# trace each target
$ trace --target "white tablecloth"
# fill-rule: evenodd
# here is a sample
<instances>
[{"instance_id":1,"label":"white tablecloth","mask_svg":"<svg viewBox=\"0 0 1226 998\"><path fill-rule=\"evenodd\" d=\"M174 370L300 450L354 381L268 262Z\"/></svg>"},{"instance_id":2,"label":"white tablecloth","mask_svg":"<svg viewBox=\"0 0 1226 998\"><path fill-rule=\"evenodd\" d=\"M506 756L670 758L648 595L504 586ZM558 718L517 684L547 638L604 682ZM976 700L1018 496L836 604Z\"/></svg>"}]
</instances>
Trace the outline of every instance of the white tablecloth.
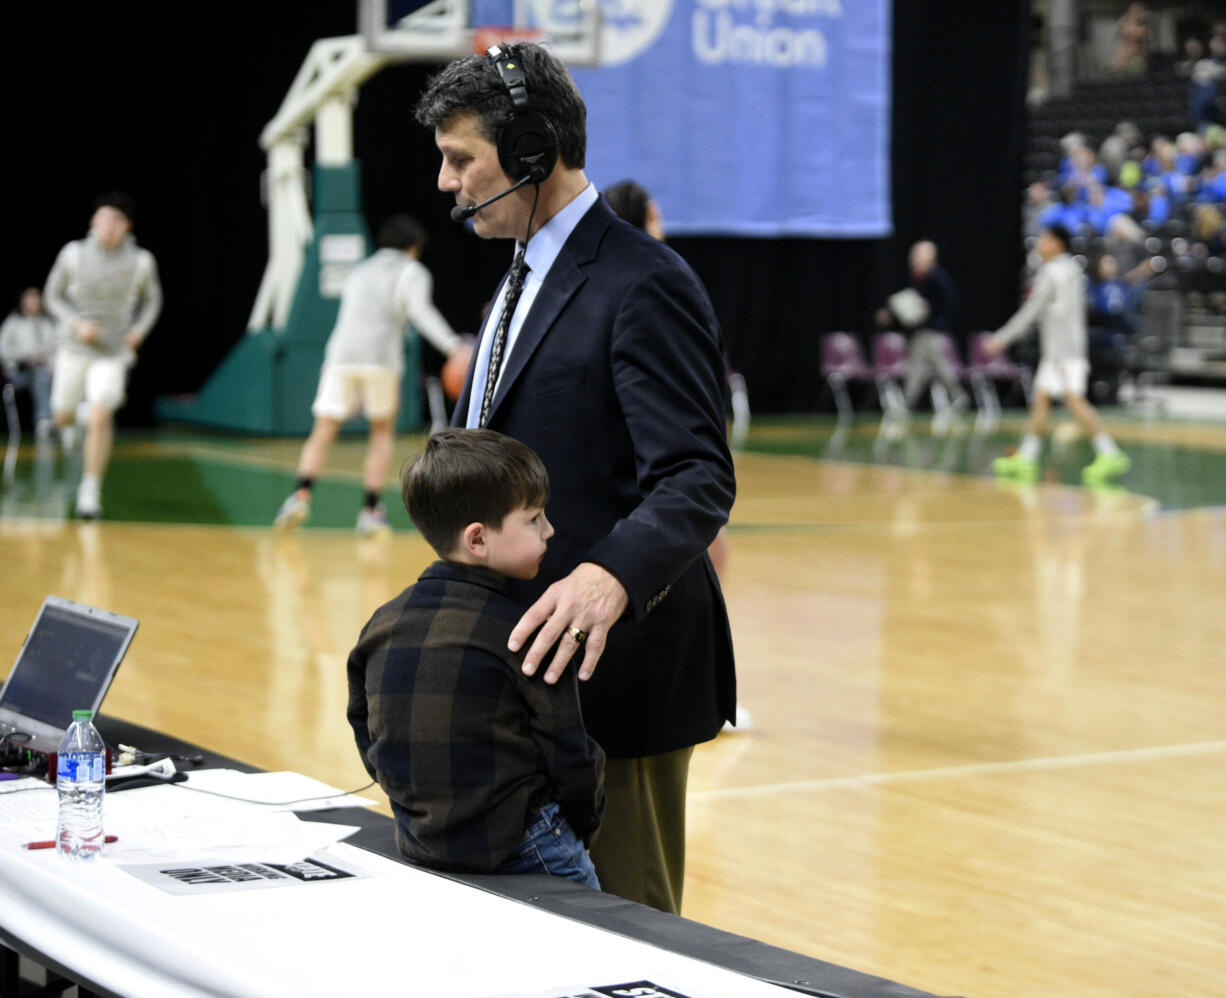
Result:
<instances>
[{"instance_id":1,"label":"white tablecloth","mask_svg":"<svg viewBox=\"0 0 1226 998\"><path fill-rule=\"evenodd\" d=\"M300 998L371 994L457 998L578 993L585 987L648 980L692 998L778 998L795 993L448 880L342 843L314 855L359 869L369 876L338 882L191 896L168 894L122 869L123 859L105 855L89 865L62 861L53 850L27 851L10 841L0 843L0 925L33 948L101 986L124 995L170 997Z\"/></svg>"}]
</instances>

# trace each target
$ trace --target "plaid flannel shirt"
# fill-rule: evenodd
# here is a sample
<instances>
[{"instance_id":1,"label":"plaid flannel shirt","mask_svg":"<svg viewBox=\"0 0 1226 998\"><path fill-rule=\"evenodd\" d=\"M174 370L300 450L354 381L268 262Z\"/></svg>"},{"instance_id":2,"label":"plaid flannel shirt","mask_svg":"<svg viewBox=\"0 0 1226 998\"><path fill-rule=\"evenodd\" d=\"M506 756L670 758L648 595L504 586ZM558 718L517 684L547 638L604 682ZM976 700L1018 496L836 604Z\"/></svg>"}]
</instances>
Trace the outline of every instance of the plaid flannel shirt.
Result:
<instances>
[{"instance_id":1,"label":"plaid flannel shirt","mask_svg":"<svg viewBox=\"0 0 1226 998\"><path fill-rule=\"evenodd\" d=\"M537 809L555 800L576 834L587 839L597 828L604 805L604 753L586 734L580 710L576 670L570 667L555 686L521 673L522 655L507 650L508 637L524 610L506 595L506 579L482 568L438 560L414 584L375 612L348 658L349 718L366 768L388 794L396 820L398 848L411 860L438 869L491 872L516 849Z\"/></svg>"}]
</instances>

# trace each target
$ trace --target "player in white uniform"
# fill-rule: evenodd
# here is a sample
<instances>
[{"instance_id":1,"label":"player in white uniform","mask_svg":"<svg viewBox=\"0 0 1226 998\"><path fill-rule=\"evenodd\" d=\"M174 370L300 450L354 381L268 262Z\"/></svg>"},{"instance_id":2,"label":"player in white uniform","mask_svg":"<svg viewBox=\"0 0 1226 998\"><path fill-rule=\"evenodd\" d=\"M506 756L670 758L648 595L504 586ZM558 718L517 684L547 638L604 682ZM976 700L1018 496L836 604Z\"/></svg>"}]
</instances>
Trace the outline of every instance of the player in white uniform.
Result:
<instances>
[{"instance_id":1,"label":"player in white uniform","mask_svg":"<svg viewBox=\"0 0 1226 998\"><path fill-rule=\"evenodd\" d=\"M1037 247L1043 263L1037 271L1028 300L984 345L989 354L997 354L1028 331L1037 319L1040 330L1040 360L1034 383L1034 395L1028 428L1015 455L995 459L992 466L997 475L1033 480L1037 475L1043 436L1046 431L1053 397L1061 399L1091 439L1097 457L1082 472L1083 480L1091 484L1105 482L1130 470L1130 460L1102 427L1094 408L1085 398L1089 369L1086 324L1085 278L1083 272L1068 252L1070 237L1068 231L1058 224L1042 229Z\"/></svg>"},{"instance_id":2,"label":"player in white uniform","mask_svg":"<svg viewBox=\"0 0 1226 998\"><path fill-rule=\"evenodd\" d=\"M425 244L425 231L415 219L399 214L388 219L379 231L376 252L356 267L345 282L336 324L326 345L317 394L312 407L314 426L299 459L295 491L284 501L275 519L276 527L294 528L309 518L311 491L342 424L361 410L369 423L369 444L363 468L364 503L357 519L358 534L368 535L387 530L386 511L380 499L394 445L394 430L404 366L404 335L406 325L411 322L428 341L445 355L466 347L432 303L432 276L419 259Z\"/></svg>"},{"instance_id":3,"label":"player in white uniform","mask_svg":"<svg viewBox=\"0 0 1226 998\"><path fill-rule=\"evenodd\" d=\"M75 423L81 402L87 403L88 413L83 453L83 473L76 497L75 514L87 520L101 517L101 486L110 457L114 431L114 415L125 400L128 371L136 361L136 354L161 312L163 297L155 259L149 251L139 247L131 234L134 212L133 199L119 191L98 198L87 238L68 243L61 250L48 277L44 293L45 308L60 322L60 342L53 368L51 407L56 421L61 427L66 445L75 440Z\"/></svg>"}]
</instances>

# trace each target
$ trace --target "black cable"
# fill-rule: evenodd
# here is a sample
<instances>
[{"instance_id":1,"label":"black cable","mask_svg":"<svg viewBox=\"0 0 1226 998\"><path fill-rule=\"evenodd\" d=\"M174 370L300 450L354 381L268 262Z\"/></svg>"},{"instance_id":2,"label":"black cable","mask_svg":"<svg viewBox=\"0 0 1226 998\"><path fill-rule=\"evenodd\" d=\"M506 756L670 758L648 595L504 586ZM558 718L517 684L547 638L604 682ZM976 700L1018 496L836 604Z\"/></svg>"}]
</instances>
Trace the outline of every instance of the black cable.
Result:
<instances>
[{"instance_id":1,"label":"black cable","mask_svg":"<svg viewBox=\"0 0 1226 998\"><path fill-rule=\"evenodd\" d=\"M534 201L527 222L525 236L523 240L526 253L526 246L532 234L532 224L539 201L540 189L540 183L534 184Z\"/></svg>"},{"instance_id":2,"label":"black cable","mask_svg":"<svg viewBox=\"0 0 1226 998\"><path fill-rule=\"evenodd\" d=\"M375 785L376 781L372 779L369 783L354 790L337 793L305 798L301 798L285 801L268 801L246 798L193 787L186 783L170 784L178 788L225 799L248 803L270 806L285 806L322 800L328 800L343 796L354 795L366 790Z\"/></svg>"},{"instance_id":3,"label":"black cable","mask_svg":"<svg viewBox=\"0 0 1226 998\"><path fill-rule=\"evenodd\" d=\"M235 796L190 786L185 783L168 784L187 790L235 801L270 806L286 806L359 794L375 785L376 781L372 779L367 784L353 790L304 798L300 798L284 801L267 801ZM55 784L40 781L40 785L0 791L0 801L8 795L39 790L56 790ZM31 775L30 779L40 779Z\"/></svg>"}]
</instances>

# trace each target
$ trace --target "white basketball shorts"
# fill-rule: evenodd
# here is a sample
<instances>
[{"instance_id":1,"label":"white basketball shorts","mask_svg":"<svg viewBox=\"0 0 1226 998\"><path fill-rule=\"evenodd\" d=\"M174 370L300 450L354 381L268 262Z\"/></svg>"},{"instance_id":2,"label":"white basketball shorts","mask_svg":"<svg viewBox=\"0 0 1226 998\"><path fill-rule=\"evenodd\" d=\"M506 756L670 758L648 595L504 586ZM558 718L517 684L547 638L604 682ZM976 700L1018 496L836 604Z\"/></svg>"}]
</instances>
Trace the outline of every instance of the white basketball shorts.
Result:
<instances>
[{"instance_id":1,"label":"white basketball shorts","mask_svg":"<svg viewBox=\"0 0 1226 998\"><path fill-rule=\"evenodd\" d=\"M1052 397L1058 398L1068 395L1085 397L1090 365L1086 359L1073 359L1059 360L1041 359L1036 372L1033 389Z\"/></svg>"},{"instance_id":2,"label":"white basketball shorts","mask_svg":"<svg viewBox=\"0 0 1226 998\"><path fill-rule=\"evenodd\" d=\"M373 365L348 365L339 364L323 366L312 410L313 416L345 421L361 411L369 420L390 419L398 409L400 389L400 374L391 368Z\"/></svg>"},{"instance_id":3,"label":"white basketball shorts","mask_svg":"<svg viewBox=\"0 0 1226 998\"><path fill-rule=\"evenodd\" d=\"M57 414L73 414L82 401L105 408L112 412L120 408L125 400L127 371L135 361L134 354L128 351L115 355L93 356L62 348L57 353L53 373L51 400L52 410Z\"/></svg>"}]
</instances>

